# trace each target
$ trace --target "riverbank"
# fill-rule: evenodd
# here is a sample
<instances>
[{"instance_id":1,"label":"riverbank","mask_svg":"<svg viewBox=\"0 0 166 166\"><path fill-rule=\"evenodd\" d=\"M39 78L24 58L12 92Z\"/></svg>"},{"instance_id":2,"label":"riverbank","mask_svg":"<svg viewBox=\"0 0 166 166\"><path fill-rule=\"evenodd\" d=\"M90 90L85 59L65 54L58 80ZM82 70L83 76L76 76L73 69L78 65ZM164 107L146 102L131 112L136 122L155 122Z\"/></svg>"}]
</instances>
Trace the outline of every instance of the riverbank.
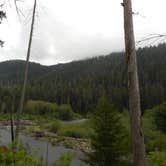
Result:
<instances>
[{"instance_id":1,"label":"riverbank","mask_svg":"<svg viewBox=\"0 0 166 166\"><path fill-rule=\"evenodd\" d=\"M50 142L53 145L60 146L64 146L64 147L85 152L89 152L90 150L90 146L89 133L91 132L89 128L89 122L85 119L70 121L60 121L54 120L56 121L50 120L31 120L24 119L21 123L21 132L31 136L37 139ZM1 120L0 123L1 126L5 126L10 129L10 121L8 120Z\"/></svg>"},{"instance_id":2,"label":"riverbank","mask_svg":"<svg viewBox=\"0 0 166 166\"><path fill-rule=\"evenodd\" d=\"M49 166L53 164L55 160L59 159L61 156L61 155L69 153L73 156L73 159L72 166L77 166L81 164L82 164L81 158L82 160L84 157L84 153L79 150L75 150L70 148L67 148L63 146L57 145L53 145L48 141L36 138L31 135L26 134L21 132L20 135L20 140L24 148L33 156L34 160L37 159L41 160L42 163L44 163L48 162ZM2 145L6 147L11 144L11 141L10 128L5 126L1 126L0 129L0 143L1 147Z\"/></svg>"}]
</instances>

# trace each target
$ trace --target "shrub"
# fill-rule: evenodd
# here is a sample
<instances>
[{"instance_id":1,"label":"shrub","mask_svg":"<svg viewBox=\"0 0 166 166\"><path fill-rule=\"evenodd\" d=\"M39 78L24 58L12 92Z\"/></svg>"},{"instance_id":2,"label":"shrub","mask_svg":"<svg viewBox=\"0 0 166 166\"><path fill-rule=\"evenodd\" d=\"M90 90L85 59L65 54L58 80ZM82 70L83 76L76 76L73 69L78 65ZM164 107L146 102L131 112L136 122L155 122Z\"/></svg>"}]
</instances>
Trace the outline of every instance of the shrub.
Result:
<instances>
[{"instance_id":1,"label":"shrub","mask_svg":"<svg viewBox=\"0 0 166 166\"><path fill-rule=\"evenodd\" d=\"M156 107L150 110L146 110L146 111L143 116L143 124L145 136L146 151L149 152L157 150L160 151L165 151L166 149L166 134L165 134L162 132L158 130L157 131L158 127L156 127L155 119L156 115L156 111L157 111L159 107Z\"/></svg>"},{"instance_id":2,"label":"shrub","mask_svg":"<svg viewBox=\"0 0 166 166\"><path fill-rule=\"evenodd\" d=\"M50 117L51 114L51 117L60 118L58 119L65 120L71 120L75 118L75 117L80 118L80 116L72 111L72 109L70 105L64 104L63 104L59 106L55 103L53 103L42 101L36 101L30 100L26 103L25 108L25 113L35 115L43 115L41 116L45 115L46 117Z\"/></svg>"},{"instance_id":3,"label":"shrub","mask_svg":"<svg viewBox=\"0 0 166 166\"><path fill-rule=\"evenodd\" d=\"M28 154L23 148L19 148L18 150L13 150L10 148L5 148L5 149L1 147L0 150L0 165L3 166L24 166L22 165L27 166L47 166L44 164L42 164L40 160L37 160L33 159L32 155Z\"/></svg>"},{"instance_id":4,"label":"shrub","mask_svg":"<svg viewBox=\"0 0 166 166\"><path fill-rule=\"evenodd\" d=\"M153 151L155 152L150 152L147 157L148 166L166 166L166 153L165 152L157 151Z\"/></svg>"},{"instance_id":5,"label":"shrub","mask_svg":"<svg viewBox=\"0 0 166 166\"><path fill-rule=\"evenodd\" d=\"M62 104L64 105L59 106L58 112L59 116L60 119L63 120L72 120L74 115L74 114L70 105Z\"/></svg>"},{"instance_id":6,"label":"shrub","mask_svg":"<svg viewBox=\"0 0 166 166\"><path fill-rule=\"evenodd\" d=\"M166 152L166 135L161 133L158 131L147 131L146 133L145 131L145 135L146 151L148 152L157 150L161 151L165 150Z\"/></svg>"},{"instance_id":7,"label":"shrub","mask_svg":"<svg viewBox=\"0 0 166 166\"><path fill-rule=\"evenodd\" d=\"M50 132L52 132L57 133L61 125L59 121L57 120L56 119L53 123L49 124L49 126L48 127Z\"/></svg>"},{"instance_id":8,"label":"shrub","mask_svg":"<svg viewBox=\"0 0 166 166\"><path fill-rule=\"evenodd\" d=\"M43 115L51 113L55 113L55 112L58 108L57 104L56 103L52 103L43 101L37 101L29 100L26 105L25 108L25 112L28 113L34 114L37 115Z\"/></svg>"},{"instance_id":9,"label":"shrub","mask_svg":"<svg viewBox=\"0 0 166 166\"><path fill-rule=\"evenodd\" d=\"M13 150L10 148L6 147L2 146L4 147L0 147L0 166L49 166L46 164L42 163L41 159L34 159L32 155L26 152L26 150L20 147L18 150ZM71 165L74 155L73 155L69 153L64 153L66 154L61 155L59 159L58 159L54 162L53 166L71 166Z\"/></svg>"},{"instance_id":10,"label":"shrub","mask_svg":"<svg viewBox=\"0 0 166 166\"><path fill-rule=\"evenodd\" d=\"M155 122L157 126L158 129L163 132L166 133L166 102L164 103L163 103L155 108L154 107L155 112L155 116L154 119L155 117Z\"/></svg>"}]
</instances>

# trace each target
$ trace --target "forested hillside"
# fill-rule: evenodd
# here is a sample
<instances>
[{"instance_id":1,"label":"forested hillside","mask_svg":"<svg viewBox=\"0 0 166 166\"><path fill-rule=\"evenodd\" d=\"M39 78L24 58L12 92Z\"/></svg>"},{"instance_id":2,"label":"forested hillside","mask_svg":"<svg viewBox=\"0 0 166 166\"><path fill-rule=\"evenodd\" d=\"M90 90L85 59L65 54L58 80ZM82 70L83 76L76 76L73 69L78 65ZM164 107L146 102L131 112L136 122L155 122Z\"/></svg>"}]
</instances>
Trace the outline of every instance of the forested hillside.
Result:
<instances>
[{"instance_id":1,"label":"forested hillside","mask_svg":"<svg viewBox=\"0 0 166 166\"><path fill-rule=\"evenodd\" d=\"M112 102L121 110L126 107L128 102L127 91L125 59L124 53L112 53L112 54L69 63L65 64L60 64L52 66L43 66L39 64L33 63L30 64L29 79L26 99L45 100L55 102L59 104L65 103L70 104L75 112L85 113L92 110L98 99L103 93L107 95ZM138 57L138 64L142 105L143 109L150 108L166 100L166 45L162 44L157 47L153 47L138 49L137 53ZM16 104L19 99L20 87L23 77L24 61L8 61L0 63L0 78L1 92L5 89L13 90L11 93L15 95ZM3 93L1 93L2 97Z\"/></svg>"}]
</instances>

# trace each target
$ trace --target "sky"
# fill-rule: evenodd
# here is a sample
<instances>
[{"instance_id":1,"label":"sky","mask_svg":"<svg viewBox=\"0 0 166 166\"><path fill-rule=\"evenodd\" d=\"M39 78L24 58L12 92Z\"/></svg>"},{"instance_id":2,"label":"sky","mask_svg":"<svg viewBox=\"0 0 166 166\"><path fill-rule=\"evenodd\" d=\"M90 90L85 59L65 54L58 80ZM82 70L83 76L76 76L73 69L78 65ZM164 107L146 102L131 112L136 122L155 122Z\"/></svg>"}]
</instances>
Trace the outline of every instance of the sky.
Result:
<instances>
[{"instance_id":1,"label":"sky","mask_svg":"<svg viewBox=\"0 0 166 166\"><path fill-rule=\"evenodd\" d=\"M123 0L37 0L37 9L31 54L30 60L45 65L53 65L53 64L69 62L75 60L83 59L95 56L105 55L110 53L124 50L124 41L123 18L123 8L120 4ZM0 26L0 39L5 41L4 47L0 49L0 61L19 59L25 60L28 42L31 20L33 4L33 0L24 0L18 3L18 7L22 11L23 15L20 13L19 18L16 12L13 1L11 0L10 3L6 3L4 7L7 13L7 20L4 20ZM166 13L165 8L166 4L166 0L133 0L133 11L140 14L138 15L134 15L134 28L136 41L138 41L150 34L161 34L166 33L166 24L165 17Z\"/></svg>"}]
</instances>

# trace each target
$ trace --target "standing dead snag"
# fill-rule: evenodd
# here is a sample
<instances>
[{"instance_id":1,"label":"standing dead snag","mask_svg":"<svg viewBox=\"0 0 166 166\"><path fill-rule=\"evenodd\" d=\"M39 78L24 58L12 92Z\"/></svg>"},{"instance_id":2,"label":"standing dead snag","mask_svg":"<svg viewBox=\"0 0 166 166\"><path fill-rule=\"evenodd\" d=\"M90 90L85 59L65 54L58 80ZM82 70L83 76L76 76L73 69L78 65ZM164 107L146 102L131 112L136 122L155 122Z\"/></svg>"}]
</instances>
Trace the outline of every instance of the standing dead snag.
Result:
<instances>
[{"instance_id":1,"label":"standing dead snag","mask_svg":"<svg viewBox=\"0 0 166 166\"><path fill-rule=\"evenodd\" d=\"M14 109L14 96L12 96L12 100L11 103L12 101L11 105L12 104L10 112L10 118L11 132L11 140L13 144L15 138L14 137L14 119L13 115Z\"/></svg>"},{"instance_id":2,"label":"standing dead snag","mask_svg":"<svg viewBox=\"0 0 166 166\"><path fill-rule=\"evenodd\" d=\"M26 89L27 81L28 72L29 66L29 61L31 50L32 41L34 26L35 20L36 6L36 2L37 0L34 1L33 13L31 27L29 40L27 54L26 62L25 67L24 79L22 91L21 96L20 102L17 122L16 133L16 139L18 139L19 135L20 128L20 124L23 110L23 106L24 102Z\"/></svg>"},{"instance_id":3,"label":"standing dead snag","mask_svg":"<svg viewBox=\"0 0 166 166\"><path fill-rule=\"evenodd\" d=\"M134 166L145 166L146 164L145 157L145 153L144 136L141 121L141 115L140 96L139 85L137 67L137 61L135 45L135 40L133 27L132 6L131 0L123 0L124 14L124 22L125 42L126 57L127 69L128 82L129 102L130 118L131 128L132 142L133 150L133 154Z\"/></svg>"}]
</instances>

